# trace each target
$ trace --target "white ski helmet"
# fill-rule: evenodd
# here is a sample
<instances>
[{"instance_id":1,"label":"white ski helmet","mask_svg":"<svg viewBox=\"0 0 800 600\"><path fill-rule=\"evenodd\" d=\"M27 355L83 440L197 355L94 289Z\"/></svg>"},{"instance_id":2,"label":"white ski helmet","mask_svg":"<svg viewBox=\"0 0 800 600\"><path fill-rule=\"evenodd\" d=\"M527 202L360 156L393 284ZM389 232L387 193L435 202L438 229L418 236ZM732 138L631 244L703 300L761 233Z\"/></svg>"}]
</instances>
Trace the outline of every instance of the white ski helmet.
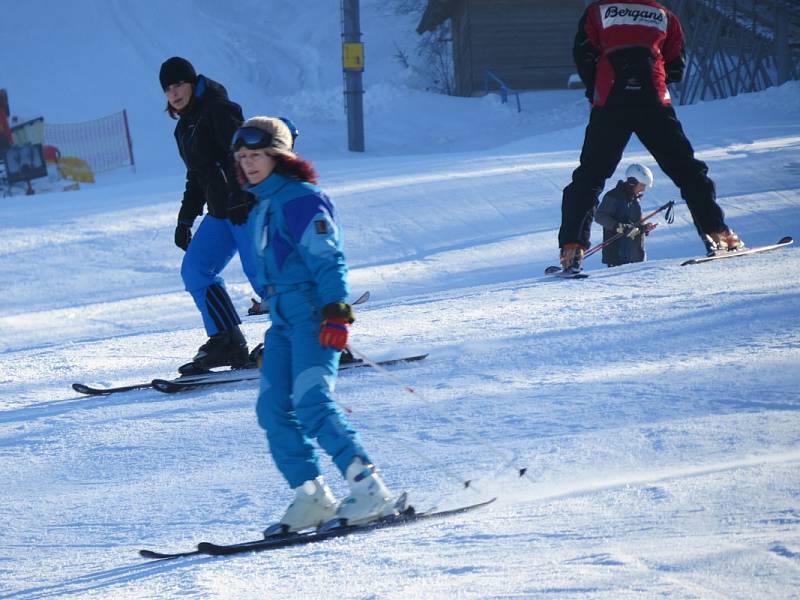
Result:
<instances>
[{"instance_id":1,"label":"white ski helmet","mask_svg":"<svg viewBox=\"0 0 800 600\"><path fill-rule=\"evenodd\" d=\"M625 173L626 179L633 179L649 188L653 186L654 179L651 171L647 166L633 162L627 169Z\"/></svg>"}]
</instances>

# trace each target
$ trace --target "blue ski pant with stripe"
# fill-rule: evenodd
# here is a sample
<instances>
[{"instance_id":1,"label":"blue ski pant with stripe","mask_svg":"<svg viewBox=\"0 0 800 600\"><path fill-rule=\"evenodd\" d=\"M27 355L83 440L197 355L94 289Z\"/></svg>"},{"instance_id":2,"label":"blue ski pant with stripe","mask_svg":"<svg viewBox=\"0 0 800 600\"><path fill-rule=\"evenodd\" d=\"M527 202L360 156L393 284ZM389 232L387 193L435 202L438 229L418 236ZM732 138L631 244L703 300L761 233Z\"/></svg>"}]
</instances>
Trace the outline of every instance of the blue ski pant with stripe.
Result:
<instances>
[{"instance_id":1,"label":"blue ski pant with stripe","mask_svg":"<svg viewBox=\"0 0 800 600\"><path fill-rule=\"evenodd\" d=\"M181 275L185 288L191 295L201 314L204 326L209 337L221 331L227 330L239 325L241 321L224 286L224 280L219 274L226 267L238 250L243 269L256 293L261 295L256 283L256 267L253 247L246 225L233 225L229 220L206 215L202 220L193 237L184 256L181 268Z\"/></svg>"},{"instance_id":2,"label":"blue ski pant with stripe","mask_svg":"<svg viewBox=\"0 0 800 600\"><path fill-rule=\"evenodd\" d=\"M333 395L341 353L331 348L323 348L319 341L320 317L306 300L303 291L280 294L279 301L270 303L273 324L266 334L262 365L262 376L256 409L259 425L264 429L275 464L293 489L320 475L319 459L312 440L316 440L343 475L354 458L359 457L367 463L371 462L355 431L336 405Z\"/></svg>"}]
</instances>

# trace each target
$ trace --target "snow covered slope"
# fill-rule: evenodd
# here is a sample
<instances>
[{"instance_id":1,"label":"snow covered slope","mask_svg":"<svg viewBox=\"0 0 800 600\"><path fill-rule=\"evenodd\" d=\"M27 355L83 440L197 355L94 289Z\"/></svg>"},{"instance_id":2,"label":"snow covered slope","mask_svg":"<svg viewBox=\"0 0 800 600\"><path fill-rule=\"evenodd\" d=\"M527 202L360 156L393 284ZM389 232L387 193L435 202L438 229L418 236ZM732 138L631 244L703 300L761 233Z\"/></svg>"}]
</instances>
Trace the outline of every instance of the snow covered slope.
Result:
<instances>
[{"instance_id":1,"label":"snow covered slope","mask_svg":"<svg viewBox=\"0 0 800 600\"><path fill-rule=\"evenodd\" d=\"M58 123L90 120L127 107L138 173L148 175L172 174L180 167L172 135L174 124L164 112L165 102L157 77L161 62L172 55L186 56L200 73L225 84L232 99L242 104L245 115L276 114L289 116L300 126L302 149L313 158L334 153L346 155L346 123L342 92L340 1L332 0L304 0L299 11L294 3L271 0L238 0L230 4L209 0L156 1L86 0L78 4L33 0L13 6L10 18L0 21L0 32L6 48L25 49L4 62L0 85L8 89L12 113L27 118L43 115L48 122ZM502 106L496 96L477 100L446 98L406 86L407 81L422 81L416 69L417 19L414 14L398 14L392 1L362 0L361 18L366 57L364 108L367 149L374 154L418 153L428 151L484 148L525 136L518 128L523 125L527 131L557 126L566 114L574 125L582 120L582 110L559 114L559 122L553 124L550 117L532 113L538 101L526 99L527 114L521 115ZM405 55L413 62L408 69L397 56ZM571 103L575 109L577 96L573 93Z\"/></svg>"},{"instance_id":2,"label":"snow covered slope","mask_svg":"<svg viewBox=\"0 0 800 600\"><path fill-rule=\"evenodd\" d=\"M687 267L678 263L702 250L683 203L678 203L674 225L661 224L648 240L649 262L607 270L592 257L587 281L547 280L541 271L555 260L561 189L575 167L587 110L577 90L525 95L522 116L492 99L446 99L408 88L388 57L369 93L380 99L367 132L386 145L361 157L345 155L337 76L327 69L338 60L338 2L307 2L335 14L312 19L277 2L240 2L224 13L214 3L183 0L154 8L155 3L84 3L70 10L46 1L16 10L16 24L47 16L28 36L38 40L31 64L48 77L23 82L22 70L3 72L12 100L34 114L45 79L55 86L45 111L65 121L112 109L129 97L146 145L163 164L77 192L0 201L2 307L0 324L0 598L644 598L792 598L800 585L800 316L800 249ZM393 374L419 391L414 395L367 369L341 376L336 392L393 489L408 489L417 506L447 506L497 495L494 506L462 517L301 548L233 558L148 562L138 558L137 549L188 549L202 539L225 542L251 538L282 511L291 496L271 461L254 413L256 386L245 384L169 396L151 390L103 398L78 397L69 387L73 380L114 385L167 376L205 340L193 306L178 277L181 254L171 243L182 179L155 74L161 59L174 53L190 56L244 97L273 110L272 96L255 88L273 82L295 96L310 122L302 137L342 215L354 293L372 291L353 329L353 345L375 358L430 351L428 360L394 369ZM757 94L678 109L687 131L714 178L730 223L751 246L800 232L800 85L793 83ZM377 3L363 0L366 33L386 44L405 25ZM43 60L63 61L63 46L80 59L79 82L99 82L94 94L68 93L70 76ZM251 294L237 261L226 274L237 308L244 312ZM645 209L678 198L677 190L656 168L656 186L645 196ZM251 344L257 342L269 323L256 317L243 326ZM208 44L233 45L250 67ZM337 495L345 489L328 460L325 470ZM625 157L653 163L636 143Z\"/></svg>"}]
</instances>

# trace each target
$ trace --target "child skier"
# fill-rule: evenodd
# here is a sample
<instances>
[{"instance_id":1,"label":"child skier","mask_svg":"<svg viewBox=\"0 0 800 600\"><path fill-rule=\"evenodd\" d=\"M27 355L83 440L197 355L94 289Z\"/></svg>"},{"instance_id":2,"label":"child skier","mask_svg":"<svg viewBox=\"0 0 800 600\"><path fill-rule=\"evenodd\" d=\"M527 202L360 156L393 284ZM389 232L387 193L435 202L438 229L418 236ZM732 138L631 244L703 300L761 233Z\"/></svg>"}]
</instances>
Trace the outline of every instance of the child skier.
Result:
<instances>
[{"instance_id":1,"label":"child skier","mask_svg":"<svg viewBox=\"0 0 800 600\"><path fill-rule=\"evenodd\" d=\"M657 226L653 223L640 223L642 216L640 199L646 189L653 186L653 174L649 168L640 164L631 164L625 172L626 180L619 180L615 188L605 194L594 220L603 226L604 242L620 233L625 234L614 242L604 247L602 251L602 262L610 267L646 260L645 243L645 236Z\"/></svg>"}]
</instances>

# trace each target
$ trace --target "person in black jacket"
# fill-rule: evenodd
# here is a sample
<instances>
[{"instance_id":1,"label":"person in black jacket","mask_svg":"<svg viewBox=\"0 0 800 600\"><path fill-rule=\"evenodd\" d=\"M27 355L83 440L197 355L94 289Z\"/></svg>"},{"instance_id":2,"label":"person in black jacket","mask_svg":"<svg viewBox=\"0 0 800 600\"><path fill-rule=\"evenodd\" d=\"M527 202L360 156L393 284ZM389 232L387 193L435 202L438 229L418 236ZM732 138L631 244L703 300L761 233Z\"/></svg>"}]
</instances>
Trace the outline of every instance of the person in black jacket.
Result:
<instances>
[{"instance_id":1,"label":"person in black jacket","mask_svg":"<svg viewBox=\"0 0 800 600\"><path fill-rule=\"evenodd\" d=\"M185 373L221 366L242 367L248 363L247 343L239 327L241 321L227 292L220 273L238 250L244 271L256 291L260 295L255 282L255 259L245 223L256 199L240 189L230 148L231 137L243 122L242 108L230 99L224 86L202 75L197 75L190 61L180 57L171 57L161 65L159 79L167 100L167 111L171 117L178 120L174 133L179 153L186 167L186 183L175 231L174 243L185 252L181 268L181 277L199 310L209 339L200 348L192 361L178 369ZM192 226L203 213L204 204L208 210L193 235Z\"/></svg>"},{"instance_id":2,"label":"person in black jacket","mask_svg":"<svg viewBox=\"0 0 800 600\"><path fill-rule=\"evenodd\" d=\"M627 168L624 181L620 179L615 188L605 194L595 216L595 221L603 227L603 236L604 242L618 235L617 240L602 248L602 262L610 267L646 260L645 237L656 227L656 223L642 223L642 213L640 199L646 188L653 186L653 175L649 168L643 165L634 163Z\"/></svg>"}]
</instances>

